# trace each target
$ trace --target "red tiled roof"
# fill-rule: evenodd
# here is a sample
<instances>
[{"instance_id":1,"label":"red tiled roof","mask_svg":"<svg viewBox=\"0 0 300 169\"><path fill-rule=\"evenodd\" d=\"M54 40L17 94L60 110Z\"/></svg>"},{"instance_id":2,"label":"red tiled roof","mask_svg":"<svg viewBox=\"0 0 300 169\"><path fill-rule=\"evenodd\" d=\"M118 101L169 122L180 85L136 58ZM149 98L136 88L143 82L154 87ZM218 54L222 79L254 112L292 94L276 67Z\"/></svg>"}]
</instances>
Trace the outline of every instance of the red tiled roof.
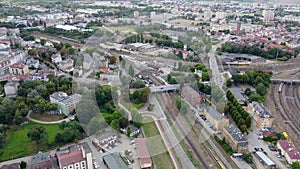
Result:
<instances>
[{"instance_id":1,"label":"red tiled roof","mask_svg":"<svg viewBox=\"0 0 300 169\"><path fill-rule=\"evenodd\" d=\"M60 165L63 166L67 166L71 164L77 163L83 161L84 161L84 159L82 155L82 151L80 150L76 150L78 151L72 151L72 152L60 155L57 157Z\"/></svg>"},{"instance_id":2,"label":"red tiled roof","mask_svg":"<svg viewBox=\"0 0 300 169\"><path fill-rule=\"evenodd\" d=\"M281 149L288 150L290 148L294 147L294 145L290 142L286 140L278 140L278 144L283 148Z\"/></svg>"},{"instance_id":3,"label":"red tiled roof","mask_svg":"<svg viewBox=\"0 0 300 169\"><path fill-rule=\"evenodd\" d=\"M9 67L14 68L23 69L25 65L20 63L16 63L12 65Z\"/></svg>"},{"instance_id":4,"label":"red tiled roof","mask_svg":"<svg viewBox=\"0 0 300 169\"><path fill-rule=\"evenodd\" d=\"M291 159L293 159L300 160L300 154L297 148L296 148L292 149L292 150L287 152L287 153Z\"/></svg>"},{"instance_id":5,"label":"red tiled roof","mask_svg":"<svg viewBox=\"0 0 300 169\"><path fill-rule=\"evenodd\" d=\"M144 166L146 164L152 164L152 160L151 160L149 151L147 146L146 139L142 138L137 138L135 139L137 146L137 151L139 160L142 166Z\"/></svg>"}]
</instances>

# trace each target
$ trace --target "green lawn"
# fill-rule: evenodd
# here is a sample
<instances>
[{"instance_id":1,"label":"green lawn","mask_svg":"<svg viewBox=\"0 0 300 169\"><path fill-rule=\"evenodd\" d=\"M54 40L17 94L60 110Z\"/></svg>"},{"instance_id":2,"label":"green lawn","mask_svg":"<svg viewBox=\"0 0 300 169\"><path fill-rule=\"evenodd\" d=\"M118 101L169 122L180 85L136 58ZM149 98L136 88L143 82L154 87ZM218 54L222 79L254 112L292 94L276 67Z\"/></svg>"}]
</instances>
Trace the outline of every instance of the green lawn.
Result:
<instances>
[{"instance_id":1,"label":"green lawn","mask_svg":"<svg viewBox=\"0 0 300 169\"><path fill-rule=\"evenodd\" d=\"M166 148L158 130L155 124L152 120L151 118L144 118L143 121L144 121L143 128L146 139L147 137L148 148L152 157L152 160L155 166L155 168L162 169L171 169L175 168L171 159L169 153Z\"/></svg>"},{"instance_id":2,"label":"green lawn","mask_svg":"<svg viewBox=\"0 0 300 169\"><path fill-rule=\"evenodd\" d=\"M55 148L54 139L55 141L55 135L63 130L59 129L59 125L57 124L49 125L45 125L33 123L30 122L24 126L20 129L13 131L12 129L7 131L7 133L8 139L7 139L3 154L0 157L0 161L3 161L16 158L34 154L38 152L39 151L48 151L46 150L50 148L46 145L39 145L32 141L27 137L27 134L31 127L35 125L41 125L47 130L49 138L48 140L51 146L49 147L54 148Z\"/></svg>"}]
</instances>

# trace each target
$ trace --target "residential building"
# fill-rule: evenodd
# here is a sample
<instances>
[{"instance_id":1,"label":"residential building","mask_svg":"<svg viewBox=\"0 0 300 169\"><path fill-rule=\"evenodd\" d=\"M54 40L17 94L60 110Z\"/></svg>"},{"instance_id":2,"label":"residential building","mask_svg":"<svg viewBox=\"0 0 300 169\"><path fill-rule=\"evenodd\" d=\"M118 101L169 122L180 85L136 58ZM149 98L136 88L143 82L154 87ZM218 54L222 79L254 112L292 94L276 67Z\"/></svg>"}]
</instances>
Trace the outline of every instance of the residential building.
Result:
<instances>
[{"instance_id":1,"label":"residential building","mask_svg":"<svg viewBox=\"0 0 300 169\"><path fill-rule=\"evenodd\" d=\"M256 127L259 129L265 127L271 127L273 123L274 118L273 117L267 109L263 104L264 103L259 103L255 101L248 105L248 109L250 113L253 117L256 122Z\"/></svg>"},{"instance_id":2,"label":"residential building","mask_svg":"<svg viewBox=\"0 0 300 169\"><path fill-rule=\"evenodd\" d=\"M103 162L107 168L108 169L128 169L127 165L125 164L123 160L120 156L120 155L112 153L104 156L103 157Z\"/></svg>"},{"instance_id":3,"label":"residential building","mask_svg":"<svg viewBox=\"0 0 300 169\"><path fill-rule=\"evenodd\" d=\"M27 64L29 68L31 68L38 69L39 67L39 60L37 60L30 58L32 59L27 59L26 64L26 66Z\"/></svg>"},{"instance_id":4,"label":"residential building","mask_svg":"<svg viewBox=\"0 0 300 169\"><path fill-rule=\"evenodd\" d=\"M238 88L230 88L230 90L234 96L237 101L241 104L243 105L245 103L246 99L246 98L241 94L242 90Z\"/></svg>"},{"instance_id":5,"label":"residential building","mask_svg":"<svg viewBox=\"0 0 300 169\"><path fill-rule=\"evenodd\" d=\"M12 163L14 164L5 165L1 166L1 168L0 169L20 169L20 163Z\"/></svg>"},{"instance_id":6,"label":"residential building","mask_svg":"<svg viewBox=\"0 0 300 169\"><path fill-rule=\"evenodd\" d=\"M17 96L18 86L19 86L19 82L15 81L11 81L7 82L4 86L5 96L9 98L13 98Z\"/></svg>"},{"instance_id":7,"label":"residential building","mask_svg":"<svg viewBox=\"0 0 300 169\"><path fill-rule=\"evenodd\" d=\"M227 13L222 11L217 11L216 14L216 19L224 19L227 15Z\"/></svg>"},{"instance_id":8,"label":"residential building","mask_svg":"<svg viewBox=\"0 0 300 169\"><path fill-rule=\"evenodd\" d=\"M53 54L52 53L51 58L52 63L58 63L62 61L62 58L60 54Z\"/></svg>"},{"instance_id":9,"label":"residential building","mask_svg":"<svg viewBox=\"0 0 300 169\"><path fill-rule=\"evenodd\" d=\"M241 153L247 153L248 149L248 141L238 128L232 125L228 125L230 126L224 126L223 129L223 134L226 141L234 151Z\"/></svg>"},{"instance_id":10,"label":"residential building","mask_svg":"<svg viewBox=\"0 0 300 169\"><path fill-rule=\"evenodd\" d=\"M130 132L129 135L131 137L137 136L140 132L140 129L132 125L129 125L127 128L123 129L121 129L122 132L126 134L129 134L127 133L129 129Z\"/></svg>"},{"instance_id":11,"label":"residential building","mask_svg":"<svg viewBox=\"0 0 300 169\"><path fill-rule=\"evenodd\" d=\"M147 145L146 139L144 138L136 138L135 140L137 149L137 153L139 164L141 168L142 169L151 169L152 167L152 162L149 151Z\"/></svg>"},{"instance_id":12,"label":"residential building","mask_svg":"<svg viewBox=\"0 0 300 169\"><path fill-rule=\"evenodd\" d=\"M188 102L194 106L196 106L200 103L200 99L201 97L199 93L191 87L189 86L184 86L182 89L182 90L181 94L184 99L188 101Z\"/></svg>"},{"instance_id":13,"label":"residential building","mask_svg":"<svg viewBox=\"0 0 300 169\"><path fill-rule=\"evenodd\" d=\"M265 22L269 22L274 20L274 15L276 14L272 11L268 10L264 10L263 13L263 17Z\"/></svg>"},{"instance_id":14,"label":"residential building","mask_svg":"<svg viewBox=\"0 0 300 169\"><path fill-rule=\"evenodd\" d=\"M298 149L297 149L293 143L287 140L278 140L277 145L278 151L279 149L280 154L284 156L288 164L292 164L294 162L300 162L300 153Z\"/></svg>"},{"instance_id":15,"label":"residential building","mask_svg":"<svg viewBox=\"0 0 300 169\"><path fill-rule=\"evenodd\" d=\"M50 102L52 103L56 103L58 106L60 110L60 113L62 113L66 115L67 116L73 111L74 111L77 105L80 101L82 97L80 94L74 94L70 96L63 92L56 92L50 95Z\"/></svg>"},{"instance_id":16,"label":"residential building","mask_svg":"<svg viewBox=\"0 0 300 169\"><path fill-rule=\"evenodd\" d=\"M117 140L117 135L111 130L107 130L102 133L101 133L93 140L94 144L96 144L100 149L105 151L115 144Z\"/></svg>"},{"instance_id":17,"label":"residential building","mask_svg":"<svg viewBox=\"0 0 300 169\"><path fill-rule=\"evenodd\" d=\"M74 70L73 65L74 61L71 59L67 59L62 61L58 64L58 68L62 70L62 71L69 72L73 70Z\"/></svg>"},{"instance_id":18,"label":"residential building","mask_svg":"<svg viewBox=\"0 0 300 169\"><path fill-rule=\"evenodd\" d=\"M210 106L205 106L203 110L203 114L212 125L218 130L223 130L221 129L225 126L228 126L229 124L229 119L227 118L216 110L214 107Z\"/></svg>"},{"instance_id":19,"label":"residential building","mask_svg":"<svg viewBox=\"0 0 300 169\"><path fill-rule=\"evenodd\" d=\"M58 161L59 167L61 169L93 169L92 152L89 146L85 141L84 143L82 143L70 146L68 148L60 150L56 152L56 156Z\"/></svg>"},{"instance_id":20,"label":"residential building","mask_svg":"<svg viewBox=\"0 0 300 169\"><path fill-rule=\"evenodd\" d=\"M30 169L56 169L53 167L53 163L52 158L51 158L49 153L47 152L39 152L37 155L33 156L32 156L31 160Z\"/></svg>"},{"instance_id":21,"label":"residential building","mask_svg":"<svg viewBox=\"0 0 300 169\"><path fill-rule=\"evenodd\" d=\"M9 73L15 75L27 75L29 72L28 66L21 63L16 63L12 65L9 67Z\"/></svg>"},{"instance_id":22,"label":"residential building","mask_svg":"<svg viewBox=\"0 0 300 169\"><path fill-rule=\"evenodd\" d=\"M134 18L138 18L139 16L139 11L134 11Z\"/></svg>"}]
</instances>

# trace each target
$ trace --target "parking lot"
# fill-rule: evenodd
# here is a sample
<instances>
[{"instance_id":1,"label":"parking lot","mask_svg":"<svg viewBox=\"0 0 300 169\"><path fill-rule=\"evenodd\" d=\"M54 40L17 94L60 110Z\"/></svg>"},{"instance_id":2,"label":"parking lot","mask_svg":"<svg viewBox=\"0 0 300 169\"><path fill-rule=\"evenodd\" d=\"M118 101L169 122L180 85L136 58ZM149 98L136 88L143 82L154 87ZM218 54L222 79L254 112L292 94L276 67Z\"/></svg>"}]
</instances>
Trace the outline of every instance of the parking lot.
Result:
<instances>
[{"instance_id":1,"label":"parking lot","mask_svg":"<svg viewBox=\"0 0 300 169\"><path fill-rule=\"evenodd\" d=\"M103 153L101 151L97 151L95 147L93 145L91 139L87 139L87 141L92 150L93 156L93 161L95 169L102 169L106 168L102 160L102 157L111 153L116 153L118 154L123 152L126 150L130 151L134 160L134 162L127 167L134 169L140 169L137 158L137 153L135 148L135 144L132 144L131 140L126 136L125 135L121 135L121 137L115 145L115 146L108 150L107 152Z\"/></svg>"},{"instance_id":2,"label":"parking lot","mask_svg":"<svg viewBox=\"0 0 300 169\"><path fill-rule=\"evenodd\" d=\"M270 145L272 146L273 145L269 144L261 139L260 140L259 136L261 133L261 131L257 130L253 130L253 132L250 132L248 136L249 140L249 144L248 148L249 152L257 151L261 151L265 153L276 165L278 168L285 169L289 167L286 164L284 157L278 157L278 151L272 151ZM273 147L276 148L276 146Z\"/></svg>"}]
</instances>

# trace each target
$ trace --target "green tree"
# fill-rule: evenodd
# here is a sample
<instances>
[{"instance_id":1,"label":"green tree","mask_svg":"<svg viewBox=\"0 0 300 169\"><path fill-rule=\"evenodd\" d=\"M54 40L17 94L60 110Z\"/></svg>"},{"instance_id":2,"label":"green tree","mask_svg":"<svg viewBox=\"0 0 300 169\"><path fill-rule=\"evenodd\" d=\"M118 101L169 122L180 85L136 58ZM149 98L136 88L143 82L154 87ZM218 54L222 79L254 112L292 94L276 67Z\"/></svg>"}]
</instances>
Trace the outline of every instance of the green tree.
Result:
<instances>
[{"instance_id":1,"label":"green tree","mask_svg":"<svg viewBox=\"0 0 300 169\"><path fill-rule=\"evenodd\" d=\"M27 135L32 141L36 141L38 143L48 143L48 134L45 128L41 126L37 125L38 126L32 126L28 132Z\"/></svg>"},{"instance_id":2,"label":"green tree","mask_svg":"<svg viewBox=\"0 0 300 169\"><path fill-rule=\"evenodd\" d=\"M17 110L14 117L13 122L18 125L19 124L21 124L23 118L22 113L18 110Z\"/></svg>"},{"instance_id":3,"label":"green tree","mask_svg":"<svg viewBox=\"0 0 300 169\"><path fill-rule=\"evenodd\" d=\"M267 91L265 85L263 83L259 83L256 87L256 91L259 95L264 96L265 95Z\"/></svg>"},{"instance_id":4,"label":"green tree","mask_svg":"<svg viewBox=\"0 0 300 169\"><path fill-rule=\"evenodd\" d=\"M202 81L209 81L210 79L208 72L202 72Z\"/></svg>"},{"instance_id":5,"label":"green tree","mask_svg":"<svg viewBox=\"0 0 300 169\"><path fill-rule=\"evenodd\" d=\"M110 64L115 64L117 60L116 56L110 56L109 59Z\"/></svg>"},{"instance_id":6,"label":"green tree","mask_svg":"<svg viewBox=\"0 0 300 169\"><path fill-rule=\"evenodd\" d=\"M227 87L231 87L232 85L231 79L227 79L226 81L226 85Z\"/></svg>"},{"instance_id":7,"label":"green tree","mask_svg":"<svg viewBox=\"0 0 300 169\"><path fill-rule=\"evenodd\" d=\"M20 169L26 169L27 165L27 163L23 161L21 161L20 165Z\"/></svg>"},{"instance_id":8,"label":"green tree","mask_svg":"<svg viewBox=\"0 0 300 169\"><path fill-rule=\"evenodd\" d=\"M40 39L40 42L43 47L46 43L46 39Z\"/></svg>"},{"instance_id":9,"label":"green tree","mask_svg":"<svg viewBox=\"0 0 300 169\"><path fill-rule=\"evenodd\" d=\"M247 154L243 154L242 158L244 158L242 159L248 163L248 164L252 164L253 162L253 158L251 154L249 153Z\"/></svg>"},{"instance_id":10,"label":"green tree","mask_svg":"<svg viewBox=\"0 0 300 169\"><path fill-rule=\"evenodd\" d=\"M293 162L291 166L292 168L293 169L300 169L300 162Z\"/></svg>"}]
</instances>

